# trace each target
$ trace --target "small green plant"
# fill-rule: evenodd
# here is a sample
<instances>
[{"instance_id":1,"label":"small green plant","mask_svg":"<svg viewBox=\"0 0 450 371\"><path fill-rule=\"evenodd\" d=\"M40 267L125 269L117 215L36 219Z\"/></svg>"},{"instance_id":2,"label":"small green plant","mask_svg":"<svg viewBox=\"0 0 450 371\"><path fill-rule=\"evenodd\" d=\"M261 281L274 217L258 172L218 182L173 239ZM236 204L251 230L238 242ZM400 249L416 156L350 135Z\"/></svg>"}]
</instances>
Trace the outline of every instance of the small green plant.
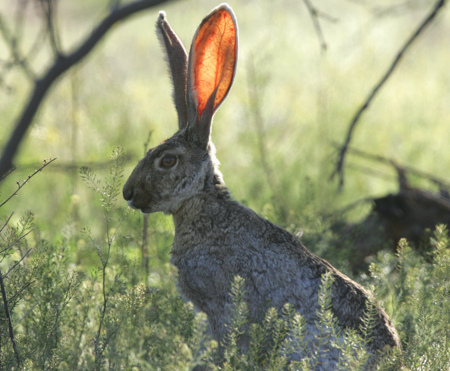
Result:
<instances>
[{"instance_id":1,"label":"small green plant","mask_svg":"<svg viewBox=\"0 0 450 371\"><path fill-rule=\"evenodd\" d=\"M219 366L215 365L210 361L206 362L211 369L228 371L235 370L314 370L323 365L322 357L330 345L340 350L341 354L335 370L365 370L369 355L365 348L370 339L374 325L375 307L371 301L367 302L366 309L359 332L341 329L332 311L331 304L331 290L333 283L333 278L331 274L325 274L322 278L322 285L318 295L317 321L315 325L319 330L312 348L307 346L307 339L308 333L305 320L291 305L286 304L280 314L273 308L268 308L263 323L251 323L245 298L244 280L240 277L236 277L232 286L231 295L234 309L231 315L226 338L222 345L223 349L223 359ZM397 360L388 359L378 366L378 370L390 370ZM214 344L210 347L206 347L207 359L211 360L211 350L217 350ZM245 351L240 347L243 341L247 341L248 345ZM302 360L296 360L300 354Z\"/></svg>"},{"instance_id":2,"label":"small green plant","mask_svg":"<svg viewBox=\"0 0 450 371\"><path fill-rule=\"evenodd\" d=\"M120 278L120 274L115 274L112 285L108 288L106 283L107 279L107 270L110 257L111 249L117 237L117 233L123 221L127 217L127 212L121 212L122 215L120 219L116 218L113 213L115 210L116 200L119 193L120 179L121 181L123 170L124 154L121 147L114 149L110 159L110 176L106 178L103 187L95 174L85 167L80 169L80 174L85 183L100 195L104 212L106 241L98 241L93 238L89 228L84 228L83 233L92 243L100 260L101 265L95 273L95 278L101 277L102 303L98 323L98 327L94 342L95 370L100 370L105 363L105 351L112 340L117 334L122 321L121 316L111 315L110 310L111 301L115 294L123 290L121 287L123 283ZM110 228L114 228L112 233Z\"/></svg>"},{"instance_id":3,"label":"small green plant","mask_svg":"<svg viewBox=\"0 0 450 371\"><path fill-rule=\"evenodd\" d=\"M406 240L400 240L398 254L383 253L379 254L376 261L371 264L372 281L380 292L400 333L404 350L404 361L406 369L415 370L442 370L450 368L450 350L449 346L450 336L450 257L448 231L445 226L441 225L436 227L434 234L429 240L432 260L425 258L411 249Z\"/></svg>"}]
</instances>

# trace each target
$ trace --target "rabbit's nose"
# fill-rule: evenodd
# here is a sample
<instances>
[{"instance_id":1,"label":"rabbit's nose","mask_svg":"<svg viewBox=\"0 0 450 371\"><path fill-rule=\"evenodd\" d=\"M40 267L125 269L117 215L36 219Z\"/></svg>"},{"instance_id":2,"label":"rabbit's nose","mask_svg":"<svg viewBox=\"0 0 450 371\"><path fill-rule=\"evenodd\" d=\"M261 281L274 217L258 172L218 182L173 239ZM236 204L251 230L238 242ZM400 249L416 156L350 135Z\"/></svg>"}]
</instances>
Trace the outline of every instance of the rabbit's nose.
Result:
<instances>
[{"instance_id":1,"label":"rabbit's nose","mask_svg":"<svg viewBox=\"0 0 450 371\"><path fill-rule=\"evenodd\" d=\"M131 200L133 196L133 188L131 187L127 187L127 185L125 185L123 189L123 198L127 201L131 201Z\"/></svg>"}]
</instances>

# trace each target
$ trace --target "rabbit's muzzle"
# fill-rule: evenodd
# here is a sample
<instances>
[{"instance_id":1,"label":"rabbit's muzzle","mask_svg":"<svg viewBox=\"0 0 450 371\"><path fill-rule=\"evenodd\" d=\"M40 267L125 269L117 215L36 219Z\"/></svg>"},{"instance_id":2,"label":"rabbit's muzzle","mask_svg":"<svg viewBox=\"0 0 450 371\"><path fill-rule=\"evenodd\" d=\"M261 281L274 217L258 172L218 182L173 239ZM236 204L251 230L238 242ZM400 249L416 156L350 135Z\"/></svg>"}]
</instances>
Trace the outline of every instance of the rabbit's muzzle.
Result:
<instances>
[{"instance_id":1,"label":"rabbit's muzzle","mask_svg":"<svg viewBox=\"0 0 450 371\"><path fill-rule=\"evenodd\" d=\"M152 204L149 194L145 190L130 186L127 181L123 189L123 196L126 201L131 208L141 210L141 212L146 214L152 212L150 208Z\"/></svg>"},{"instance_id":2,"label":"rabbit's muzzle","mask_svg":"<svg viewBox=\"0 0 450 371\"><path fill-rule=\"evenodd\" d=\"M127 201L129 206L134 209L140 209L144 213L150 213L149 207L153 204L150 195L143 183L141 167L142 167L141 162L133 171L123 188L123 198Z\"/></svg>"},{"instance_id":3,"label":"rabbit's muzzle","mask_svg":"<svg viewBox=\"0 0 450 371\"><path fill-rule=\"evenodd\" d=\"M123 196L124 198L127 202L129 206L130 207L134 209L138 209L138 207L134 206L132 201L133 197L133 189L131 188L125 188L124 186L123 192Z\"/></svg>"},{"instance_id":4,"label":"rabbit's muzzle","mask_svg":"<svg viewBox=\"0 0 450 371\"><path fill-rule=\"evenodd\" d=\"M127 181L123 189L123 196L124 198L127 202L130 207L134 209L138 209L142 208L138 206L144 206L142 205L138 205L138 201L137 197L132 197L135 196L135 192L134 187L130 186Z\"/></svg>"},{"instance_id":5,"label":"rabbit's muzzle","mask_svg":"<svg viewBox=\"0 0 450 371\"><path fill-rule=\"evenodd\" d=\"M135 196L135 191L134 187L135 181L133 178L134 172L133 172L125 184L123 188L123 198L128 202L129 206L135 209L137 208L137 207L133 205L133 196Z\"/></svg>"},{"instance_id":6,"label":"rabbit's muzzle","mask_svg":"<svg viewBox=\"0 0 450 371\"><path fill-rule=\"evenodd\" d=\"M123 189L123 198L127 201L130 206L134 208L131 201L133 196L133 190L131 187L127 187L127 185L126 183Z\"/></svg>"}]
</instances>

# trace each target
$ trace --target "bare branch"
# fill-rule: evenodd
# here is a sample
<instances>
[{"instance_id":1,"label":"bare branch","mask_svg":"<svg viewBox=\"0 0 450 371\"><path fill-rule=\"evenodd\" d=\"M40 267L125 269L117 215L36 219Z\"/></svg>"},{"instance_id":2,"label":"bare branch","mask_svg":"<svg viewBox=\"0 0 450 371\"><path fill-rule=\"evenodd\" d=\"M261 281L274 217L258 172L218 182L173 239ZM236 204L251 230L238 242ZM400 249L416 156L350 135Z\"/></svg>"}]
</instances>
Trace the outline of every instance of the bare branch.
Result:
<instances>
[{"instance_id":1,"label":"bare branch","mask_svg":"<svg viewBox=\"0 0 450 371\"><path fill-rule=\"evenodd\" d=\"M30 286L37 281L36 279L28 283L21 289L17 292L10 298L9 297L8 302L10 302L14 299L24 291Z\"/></svg>"},{"instance_id":2,"label":"bare branch","mask_svg":"<svg viewBox=\"0 0 450 371\"><path fill-rule=\"evenodd\" d=\"M39 1L46 20L46 27L50 42L51 48L56 58L60 57L61 51L59 36L59 33L57 29L56 14L56 10L55 8L56 4L55 0L37 0Z\"/></svg>"},{"instance_id":3,"label":"bare branch","mask_svg":"<svg viewBox=\"0 0 450 371\"><path fill-rule=\"evenodd\" d=\"M7 220L0 230L0 234L2 232L5 227L6 227L9 222L11 218L14 214L14 212L12 212L10 216L9 216Z\"/></svg>"},{"instance_id":4,"label":"bare branch","mask_svg":"<svg viewBox=\"0 0 450 371\"><path fill-rule=\"evenodd\" d=\"M34 306L33 304L33 307L29 309L26 313L13 327L17 326L23 319L27 317L28 313L34 309L39 303L38 301Z\"/></svg>"},{"instance_id":5,"label":"bare branch","mask_svg":"<svg viewBox=\"0 0 450 371\"><path fill-rule=\"evenodd\" d=\"M423 171L411 166L407 165L403 165L397 164L397 162L390 158L379 155L375 155L352 147L348 147L347 150L348 151L362 157L379 162L392 166L401 168L406 172L428 180L440 187L442 187L450 189L450 182L446 180L438 178L432 174Z\"/></svg>"},{"instance_id":6,"label":"bare branch","mask_svg":"<svg viewBox=\"0 0 450 371\"><path fill-rule=\"evenodd\" d=\"M377 93L393 72L403 56L415 39L419 36L429 23L433 20L440 10L445 4L445 0L438 0L430 14L425 19L400 50L386 72L372 91L366 100L356 113L350 124L345 141L339 152L338 159L336 163L336 167L330 178L331 181L337 174L339 177L339 188L342 188L344 181L344 170L343 172L345 156L354 130L362 114L366 110Z\"/></svg>"},{"instance_id":7,"label":"bare branch","mask_svg":"<svg viewBox=\"0 0 450 371\"><path fill-rule=\"evenodd\" d=\"M385 6L375 6L370 8L377 18L389 16L394 16L401 15L405 13L405 11L410 10L413 6L413 8L417 8L419 6L423 6L424 2L415 2L410 0L406 0L406 1L399 3L390 4Z\"/></svg>"},{"instance_id":8,"label":"bare branch","mask_svg":"<svg viewBox=\"0 0 450 371\"><path fill-rule=\"evenodd\" d=\"M4 67L5 68L9 67L13 65L17 65L21 67L26 76L32 81L36 80L35 79L35 75L33 71L29 67L27 61L21 54L19 50L17 41L16 37L12 36L3 19L0 14L0 33L8 46L10 50L13 59L11 63L7 63Z\"/></svg>"},{"instance_id":9,"label":"bare branch","mask_svg":"<svg viewBox=\"0 0 450 371\"><path fill-rule=\"evenodd\" d=\"M13 67L18 66L22 69L29 80L34 81L35 75L31 68L29 66L29 59L21 54L19 46L21 42L23 33L24 17L29 0L18 0L16 4L16 9L14 19L14 23L13 27L14 31L12 35L2 17L0 20L0 32L5 42L8 46L10 48L11 56L9 60L4 62L2 66L2 70L0 74L0 83L9 90L10 88L4 82L4 77Z\"/></svg>"},{"instance_id":10,"label":"bare branch","mask_svg":"<svg viewBox=\"0 0 450 371\"><path fill-rule=\"evenodd\" d=\"M325 52L327 49L327 45L320 25L319 18L320 17L322 17L330 21L335 22L337 21L337 19L327 14L320 11L311 4L310 0L303 0L304 3L306 7L310 14L317 35L319 40L322 52Z\"/></svg>"},{"instance_id":11,"label":"bare branch","mask_svg":"<svg viewBox=\"0 0 450 371\"><path fill-rule=\"evenodd\" d=\"M16 167L14 167L10 169L1 177L0 182L3 180L14 171L16 170Z\"/></svg>"},{"instance_id":12,"label":"bare branch","mask_svg":"<svg viewBox=\"0 0 450 371\"><path fill-rule=\"evenodd\" d=\"M19 367L21 362L19 352L15 341L13 328L10 315L7 297L2 274L2 273L0 269L0 284L2 295L4 309L6 317L8 323L9 335L15 355L17 362L18 367Z\"/></svg>"},{"instance_id":13,"label":"bare branch","mask_svg":"<svg viewBox=\"0 0 450 371\"><path fill-rule=\"evenodd\" d=\"M42 24L40 30L36 32L36 36L33 43L31 43L31 46L26 54L26 58L30 63L35 56L42 48L42 46L46 40L47 30L46 24Z\"/></svg>"},{"instance_id":14,"label":"bare branch","mask_svg":"<svg viewBox=\"0 0 450 371\"><path fill-rule=\"evenodd\" d=\"M328 14L316 8L316 12L319 17L327 20L334 23L339 21L339 19Z\"/></svg>"},{"instance_id":15,"label":"bare branch","mask_svg":"<svg viewBox=\"0 0 450 371\"><path fill-rule=\"evenodd\" d=\"M15 38L18 44L21 41L24 21L24 15L29 2L29 0L19 0L18 2L17 0L17 5L15 17L15 23L14 32Z\"/></svg>"},{"instance_id":16,"label":"bare branch","mask_svg":"<svg viewBox=\"0 0 450 371\"><path fill-rule=\"evenodd\" d=\"M90 52L112 27L116 23L120 20L124 20L132 15L157 5L169 1L167 0L140 0L115 8L106 16L83 42L73 52L68 55L59 55L55 62L42 77L35 81L35 85L33 90L26 105L17 121L15 128L6 145L0 160L0 179L13 165L13 159L25 134L30 126L39 107L53 83L64 73L73 66L79 62Z\"/></svg>"},{"instance_id":17,"label":"bare branch","mask_svg":"<svg viewBox=\"0 0 450 371\"><path fill-rule=\"evenodd\" d=\"M347 168L353 170L358 171L367 175L368 175L383 179L395 181L397 178L398 180L397 176L366 166L349 162L348 164L347 162Z\"/></svg>"},{"instance_id":18,"label":"bare branch","mask_svg":"<svg viewBox=\"0 0 450 371\"><path fill-rule=\"evenodd\" d=\"M21 188L27 184L29 180L51 163L57 159L55 158L48 160L47 162L44 158L44 164L39 169L35 170L33 174L29 175L28 176L22 183L18 182L17 183L18 187L15 192L12 193L4 202L0 204L0 208L4 205L13 197L18 193Z\"/></svg>"},{"instance_id":19,"label":"bare branch","mask_svg":"<svg viewBox=\"0 0 450 371\"><path fill-rule=\"evenodd\" d=\"M113 10L118 8L120 6L121 0L109 0L109 5L108 3L109 8Z\"/></svg>"},{"instance_id":20,"label":"bare branch","mask_svg":"<svg viewBox=\"0 0 450 371\"><path fill-rule=\"evenodd\" d=\"M25 234L20 237L4 249L1 252L0 250L0 254L1 254L6 251L10 249L10 248L16 244L34 230L35 229L33 229L29 231Z\"/></svg>"},{"instance_id":21,"label":"bare branch","mask_svg":"<svg viewBox=\"0 0 450 371\"><path fill-rule=\"evenodd\" d=\"M24 259L29 253L33 248L30 248L19 261L15 262L17 263L13 265L4 276L4 278L7 278L8 274L22 261L24 260Z\"/></svg>"}]
</instances>

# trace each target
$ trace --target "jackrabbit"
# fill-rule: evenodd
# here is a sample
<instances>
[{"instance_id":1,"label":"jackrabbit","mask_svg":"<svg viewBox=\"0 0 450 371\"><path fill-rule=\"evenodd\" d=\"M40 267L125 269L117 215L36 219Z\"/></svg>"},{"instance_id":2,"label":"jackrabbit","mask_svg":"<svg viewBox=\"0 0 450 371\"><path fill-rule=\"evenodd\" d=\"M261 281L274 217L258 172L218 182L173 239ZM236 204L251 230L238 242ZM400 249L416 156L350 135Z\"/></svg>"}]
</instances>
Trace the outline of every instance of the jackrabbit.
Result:
<instances>
[{"instance_id":1,"label":"jackrabbit","mask_svg":"<svg viewBox=\"0 0 450 371\"><path fill-rule=\"evenodd\" d=\"M232 199L219 171L214 146L210 139L212 121L214 114L229 92L235 75L238 50L238 29L234 13L228 5L223 4L216 8L203 20L195 33L189 55L161 12L157 22L157 33L166 52L174 89L173 96L178 116L178 131L169 139L149 151L132 172L123 189L123 196L130 206L145 213L162 212L173 215L175 234L170 260L178 269L178 288L182 296L193 303L197 309L207 314L209 330L219 345L225 338L227 321L232 304L230 294L231 283L237 275L245 279L245 299L248 305L250 319L261 320L268 302L281 313L284 303L290 303L306 320L308 347L298 358L304 357L313 349L319 330L317 326L318 292L323 274L329 272L334 280L332 287L332 310L340 326L360 331L361 320L369 295L365 289L338 271L327 262L309 252L296 237ZM367 369L374 365L387 350L400 347L399 338L392 323L382 308L376 305L376 323L367 349L371 355L367 364ZM329 344L329 349L322 354L317 370L331 370L335 368L340 352ZM245 349L247 341L244 336L241 346Z\"/></svg>"}]
</instances>

